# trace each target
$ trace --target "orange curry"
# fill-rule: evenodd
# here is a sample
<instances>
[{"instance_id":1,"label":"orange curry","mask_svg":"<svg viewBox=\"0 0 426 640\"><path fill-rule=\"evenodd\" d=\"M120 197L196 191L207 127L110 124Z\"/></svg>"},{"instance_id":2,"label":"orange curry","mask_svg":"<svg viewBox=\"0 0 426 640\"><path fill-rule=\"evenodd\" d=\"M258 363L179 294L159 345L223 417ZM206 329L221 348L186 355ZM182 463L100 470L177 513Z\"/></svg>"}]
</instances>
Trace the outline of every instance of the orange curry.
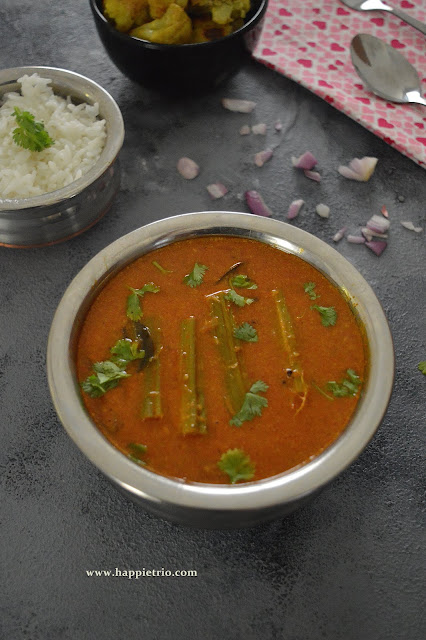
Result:
<instances>
[{"instance_id":1,"label":"orange curry","mask_svg":"<svg viewBox=\"0 0 426 640\"><path fill-rule=\"evenodd\" d=\"M302 259L255 240L221 236L207 236L179 241L142 256L122 270L106 284L92 304L83 323L77 348L77 374L82 387L82 399L93 421L111 443L138 464L160 474L203 483L228 483L266 478L305 463L319 454L339 436L350 420L359 398L366 369L366 348L363 331L345 297L327 278Z\"/></svg>"}]
</instances>

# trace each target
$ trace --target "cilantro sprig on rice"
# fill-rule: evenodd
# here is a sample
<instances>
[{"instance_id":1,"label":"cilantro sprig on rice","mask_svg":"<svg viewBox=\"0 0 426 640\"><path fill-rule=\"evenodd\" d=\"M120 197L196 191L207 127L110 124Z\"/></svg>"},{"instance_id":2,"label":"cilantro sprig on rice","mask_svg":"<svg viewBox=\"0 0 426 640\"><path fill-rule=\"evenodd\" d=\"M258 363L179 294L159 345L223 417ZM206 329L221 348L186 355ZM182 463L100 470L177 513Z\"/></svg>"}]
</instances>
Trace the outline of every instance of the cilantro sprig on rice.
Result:
<instances>
[{"instance_id":1,"label":"cilantro sprig on rice","mask_svg":"<svg viewBox=\"0 0 426 640\"><path fill-rule=\"evenodd\" d=\"M22 111L19 107L15 107L12 115L15 117L18 127L13 130L13 141L19 146L29 150L39 152L53 145L54 141L49 135L42 122L36 122L34 115L27 111Z\"/></svg>"}]
</instances>

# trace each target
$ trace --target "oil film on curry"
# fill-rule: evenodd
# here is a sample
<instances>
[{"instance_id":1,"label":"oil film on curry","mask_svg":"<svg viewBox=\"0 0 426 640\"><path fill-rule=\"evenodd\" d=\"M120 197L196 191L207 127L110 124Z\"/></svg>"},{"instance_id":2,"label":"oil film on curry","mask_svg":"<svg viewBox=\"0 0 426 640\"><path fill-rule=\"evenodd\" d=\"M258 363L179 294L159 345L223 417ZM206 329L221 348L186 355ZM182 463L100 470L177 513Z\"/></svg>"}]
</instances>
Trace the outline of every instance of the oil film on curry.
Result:
<instances>
[{"instance_id":1,"label":"oil film on curry","mask_svg":"<svg viewBox=\"0 0 426 640\"><path fill-rule=\"evenodd\" d=\"M346 427L358 403L367 363L364 333L345 297L322 273L300 258L253 239L220 236L188 238L147 253L121 270L103 288L90 307L79 335L77 354L77 373L86 410L105 437L134 463L166 476L204 483L236 483L269 477L310 461L332 443Z\"/></svg>"}]
</instances>

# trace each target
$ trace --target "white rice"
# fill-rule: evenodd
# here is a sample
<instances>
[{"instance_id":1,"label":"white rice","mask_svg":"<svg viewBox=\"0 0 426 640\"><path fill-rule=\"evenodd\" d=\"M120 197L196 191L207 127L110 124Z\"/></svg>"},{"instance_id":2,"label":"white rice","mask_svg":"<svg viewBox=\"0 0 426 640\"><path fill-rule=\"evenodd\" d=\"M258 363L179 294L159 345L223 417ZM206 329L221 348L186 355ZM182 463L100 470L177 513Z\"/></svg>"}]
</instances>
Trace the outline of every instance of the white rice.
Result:
<instances>
[{"instance_id":1,"label":"white rice","mask_svg":"<svg viewBox=\"0 0 426 640\"><path fill-rule=\"evenodd\" d=\"M106 136L106 121L98 118L99 110L98 102L93 105L85 103L74 105L69 97L65 99L55 94L50 86L51 80L39 77L36 73L30 76L25 75L18 80L21 86L21 93L9 93L5 95L0 111L0 198L26 198L57 190L80 178L96 163L104 147ZM37 122L43 122L46 130L55 143L40 152L30 151L19 146L14 142L12 134L17 125L16 120L12 113L15 107L33 114Z\"/></svg>"}]
</instances>

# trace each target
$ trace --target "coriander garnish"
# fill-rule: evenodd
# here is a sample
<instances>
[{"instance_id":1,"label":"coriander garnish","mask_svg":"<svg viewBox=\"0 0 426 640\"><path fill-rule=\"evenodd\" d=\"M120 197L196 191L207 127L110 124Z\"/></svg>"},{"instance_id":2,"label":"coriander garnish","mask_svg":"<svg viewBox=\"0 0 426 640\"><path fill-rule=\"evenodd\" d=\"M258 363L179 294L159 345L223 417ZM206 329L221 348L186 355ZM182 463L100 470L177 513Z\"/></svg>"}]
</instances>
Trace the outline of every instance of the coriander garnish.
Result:
<instances>
[{"instance_id":1,"label":"coriander garnish","mask_svg":"<svg viewBox=\"0 0 426 640\"><path fill-rule=\"evenodd\" d=\"M303 285L304 286L304 290L312 301L320 297L314 290L316 286L316 283L312 282L308 282Z\"/></svg>"},{"instance_id":2,"label":"coriander garnish","mask_svg":"<svg viewBox=\"0 0 426 640\"><path fill-rule=\"evenodd\" d=\"M111 349L112 361L121 367L125 367L127 363L139 359L143 359L145 356L145 351L138 348L138 342L134 342L129 339L120 339Z\"/></svg>"},{"instance_id":3,"label":"coriander garnish","mask_svg":"<svg viewBox=\"0 0 426 640\"><path fill-rule=\"evenodd\" d=\"M333 307L327 307L315 305L312 305L311 308L316 310L320 313L321 321L322 325L326 327L333 326L336 324L337 317L337 313Z\"/></svg>"},{"instance_id":4,"label":"coriander garnish","mask_svg":"<svg viewBox=\"0 0 426 640\"><path fill-rule=\"evenodd\" d=\"M93 369L95 373L87 377L81 384L82 389L93 398L96 398L101 396L111 389L116 387L119 383L119 380L123 378L129 377L129 374L112 361L105 361L101 362L93 363Z\"/></svg>"},{"instance_id":5,"label":"coriander garnish","mask_svg":"<svg viewBox=\"0 0 426 640\"><path fill-rule=\"evenodd\" d=\"M223 454L217 464L220 470L227 474L229 477L231 484L234 484L241 480L249 480L254 477L255 466L248 455L241 449L236 448L234 449L230 449Z\"/></svg>"},{"instance_id":6,"label":"coriander garnish","mask_svg":"<svg viewBox=\"0 0 426 640\"><path fill-rule=\"evenodd\" d=\"M250 280L247 275L242 275L238 274L230 278L230 283L232 288L237 288L258 289L257 284Z\"/></svg>"},{"instance_id":7,"label":"coriander garnish","mask_svg":"<svg viewBox=\"0 0 426 640\"><path fill-rule=\"evenodd\" d=\"M232 302L238 306L241 307L252 304L255 300L251 298L246 298L237 293L234 289L230 289L229 292L226 293L224 297L225 299Z\"/></svg>"},{"instance_id":8,"label":"coriander garnish","mask_svg":"<svg viewBox=\"0 0 426 640\"><path fill-rule=\"evenodd\" d=\"M189 286L189 287L194 288L202 284L203 278L208 268L207 266L201 264L195 263L192 271L184 277L183 282Z\"/></svg>"},{"instance_id":9,"label":"coriander garnish","mask_svg":"<svg viewBox=\"0 0 426 640\"><path fill-rule=\"evenodd\" d=\"M246 322L245 322L239 326L234 328L233 333L234 337L241 340L248 342L258 342L258 335L256 330L253 326Z\"/></svg>"},{"instance_id":10,"label":"coriander garnish","mask_svg":"<svg viewBox=\"0 0 426 640\"><path fill-rule=\"evenodd\" d=\"M128 296L127 301L126 314L128 318L134 321L140 320L143 314L140 302L141 299L147 292L156 293L160 291L160 287L151 282L151 283L144 284L142 288L136 289L129 287L129 289L133 292Z\"/></svg>"},{"instance_id":11,"label":"coriander garnish","mask_svg":"<svg viewBox=\"0 0 426 640\"><path fill-rule=\"evenodd\" d=\"M249 392L246 393L242 406L236 415L230 420L230 424L237 427L241 427L244 421L250 421L257 416L261 416L263 408L268 407L268 402L266 398L259 395L259 392L266 392L269 387L265 382L259 380L252 385Z\"/></svg>"},{"instance_id":12,"label":"coriander garnish","mask_svg":"<svg viewBox=\"0 0 426 640\"><path fill-rule=\"evenodd\" d=\"M423 361L418 364L418 368L425 376L426 374L426 361Z\"/></svg>"},{"instance_id":13,"label":"coriander garnish","mask_svg":"<svg viewBox=\"0 0 426 640\"><path fill-rule=\"evenodd\" d=\"M342 397L355 396L358 392L361 385L361 381L360 377L356 374L354 370L348 369L346 372L346 377L339 383L335 381L331 381L327 383L327 389L331 391L335 397Z\"/></svg>"},{"instance_id":14,"label":"coriander garnish","mask_svg":"<svg viewBox=\"0 0 426 640\"><path fill-rule=\"evenodd\" d=\"M12 114L15 117L18 127L13 130L13 139L16 144L21 147L29 150L39 152L53 145L54 141L45 129L43 122L36 122L34 115L27 111L22 111L16 106Z\"/></svg>"},{"instance_id":15,"label":"coriander garnish","mask_svg":"<svg viewBox=\"0 0 426 640\"><path fill-rule=\"evenodd\" d=\"M160 265L157 261L153 261L152 264L164 275L171 273L173 271L166 269Z\"/></svg>"}]
</instances>

